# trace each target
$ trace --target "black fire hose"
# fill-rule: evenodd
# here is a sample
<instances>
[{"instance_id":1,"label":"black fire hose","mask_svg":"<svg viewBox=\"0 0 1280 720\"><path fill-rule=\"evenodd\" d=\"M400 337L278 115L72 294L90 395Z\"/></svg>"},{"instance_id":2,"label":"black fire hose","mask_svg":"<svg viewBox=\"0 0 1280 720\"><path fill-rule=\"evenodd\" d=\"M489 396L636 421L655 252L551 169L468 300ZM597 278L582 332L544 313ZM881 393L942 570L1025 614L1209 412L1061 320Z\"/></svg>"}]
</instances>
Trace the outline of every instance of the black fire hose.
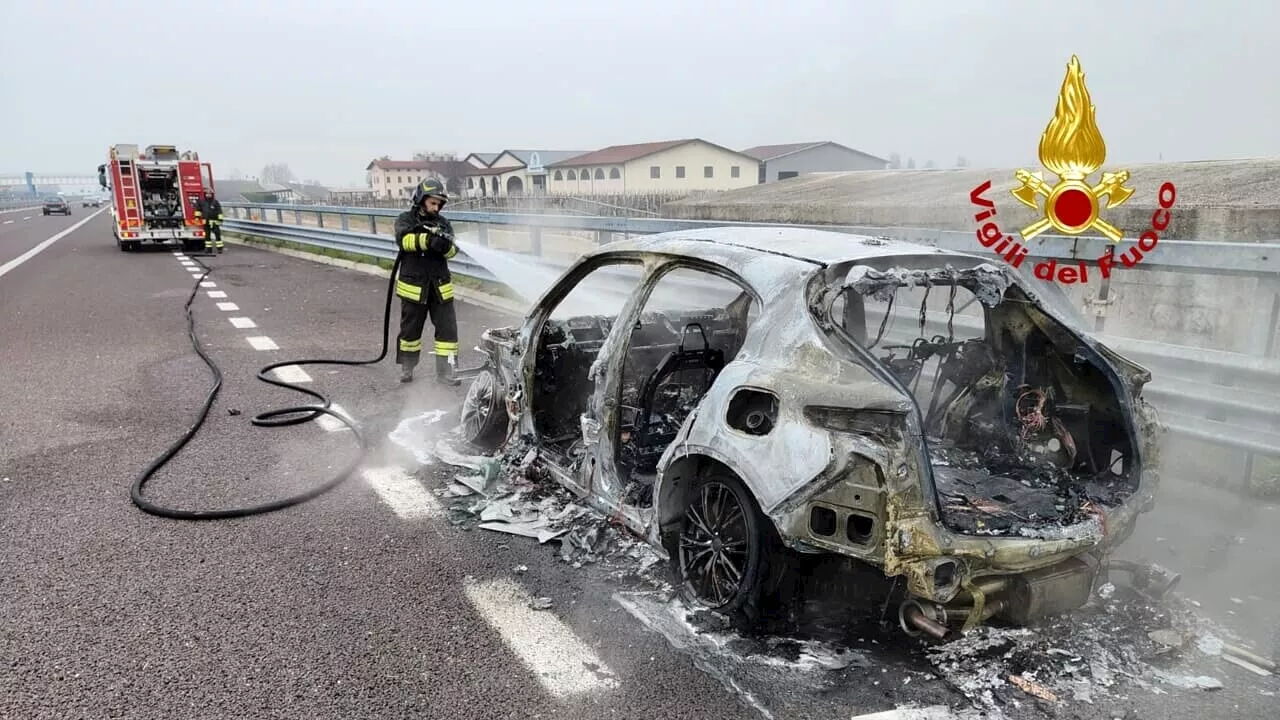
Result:
<instances>
[{"instance_id":1,"label":"black fire hose","mask_svg":"<svg viewBox=\"0 0 1280 720\"><path fill-rule=\"evenodd\" d=\"M144 485L196 435L205 422L222 386L222 373L203 348L196 332L192 304L200 289L200 283L209 276L212 269L196 258L192 258L204 271L196 280L184 307L189 338L195 351L211 371L214 382L194 423L168 448L148 464L133 480L130 494L132 502L144 512L161 517L186 520L204 520L227 519L263 514L294 506L315 498L343 483L355 472L369 449L367 439L351 419L331 409L331 401L319 392L267 376L273 370L288 365L333 365L356 366L377 364L386 358L395 280L400 261L398 256L392 268L387 290L382 325L382 345L378 356L368 360L316 359L282 361L267 365L259 370L256 377L263 382L296 391L315 398L320 404L302 405L267 411L252 417L251 424L261 427L283 427L309 422L324 414L334 417L352 430L360 449L360 454L331 479L305 492L289 497L256 505L233 509L187 510L165 507L143 498Z\"/></svg>"}]
</instances>

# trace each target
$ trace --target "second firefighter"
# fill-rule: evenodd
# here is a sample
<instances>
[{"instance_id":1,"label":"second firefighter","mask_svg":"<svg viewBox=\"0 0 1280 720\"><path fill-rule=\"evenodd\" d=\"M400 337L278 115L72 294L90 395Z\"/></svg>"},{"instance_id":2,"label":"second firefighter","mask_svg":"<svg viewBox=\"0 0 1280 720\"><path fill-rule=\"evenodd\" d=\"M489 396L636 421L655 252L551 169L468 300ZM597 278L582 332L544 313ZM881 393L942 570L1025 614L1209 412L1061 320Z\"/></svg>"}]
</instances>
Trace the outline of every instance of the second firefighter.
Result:
<instances>
[{"instance_id":1,"label":"second firefighter","mask_svg":"<svg viewBox=\"0 0 1280 720\"><path fill-rule=\"evenodd\" d=\"M460 384L453 373L459 348L453 285L448 263L457 253L452 226L440 213L448 199L444 185L437 180L428 179L418 185L411 199L411 207L396 218L394 232L399 252L400 265L394 291L401 300L401 319L396 361L401 367L400 382L410 382L423 350L422 336L426 320L430 318L434 331L433 353L435 357L437 382L454 387Z\"/></svg>"}]
</instances>

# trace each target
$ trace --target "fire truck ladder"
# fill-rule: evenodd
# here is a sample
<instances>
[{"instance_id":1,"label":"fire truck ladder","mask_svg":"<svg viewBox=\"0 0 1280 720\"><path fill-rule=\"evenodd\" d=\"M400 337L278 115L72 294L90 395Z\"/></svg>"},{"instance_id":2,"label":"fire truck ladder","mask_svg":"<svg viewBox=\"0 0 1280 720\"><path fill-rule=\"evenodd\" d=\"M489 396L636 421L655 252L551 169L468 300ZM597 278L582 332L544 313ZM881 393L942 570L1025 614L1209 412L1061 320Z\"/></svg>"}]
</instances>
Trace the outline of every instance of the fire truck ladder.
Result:
<instances>
[{"instance_id":1,"label":"fire truck ladder","mask_svg":"<svg viewBox=\"0 0 1280 720\"><path fill-rule=\"evenodd\" d=\"M133 161L119 160L121 198L123 202L124 218L123 226L127 228L139 228L143 225L136 181L136 172Z\"/></svg>"}]
</instances>

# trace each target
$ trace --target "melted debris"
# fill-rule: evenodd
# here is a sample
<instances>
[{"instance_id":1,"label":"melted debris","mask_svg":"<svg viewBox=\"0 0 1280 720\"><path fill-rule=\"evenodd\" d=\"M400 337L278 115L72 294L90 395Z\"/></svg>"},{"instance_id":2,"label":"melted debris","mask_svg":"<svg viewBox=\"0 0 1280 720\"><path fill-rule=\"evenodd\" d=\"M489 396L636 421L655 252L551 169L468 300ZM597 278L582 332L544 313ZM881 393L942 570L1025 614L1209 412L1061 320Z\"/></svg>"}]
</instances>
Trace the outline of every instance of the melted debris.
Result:
<instances>
[{"instance_id":1,"label":"melted debris","mask_svg":"<svg viewBox=\"0 0 1280 720\"><path fill-rule=\"evenodd\" d=\"M450 484L434 491L446 504L450 522L466 531L476 528L532 538L543 544L559 541L559 559L576 568L595 563L608 563L615 566L619 576L638 576L657 586L665 583L650 572L661 563L661 557L642 539L635 536L620 523L585 505L535 466L536 449L528 445L512 448L499 457L469 456L455 450L453 437L447 436L436 444L432 453L446 463L463 469Z\"/></svg>"},{"instance_id":2,"label":"melted debris","mask_svg":"<svg viewBox=\"0 0 1280 720\"><path fill-rule=\"evenodd\" d=\"M981 452L946 446L936 440L930 448L936 486L944 502L945 521L952 529L966 534L999 536L1010 535L1056 539L1097 534L1101 532L1099 508L1117 505L1128 492L1123 481L1082 481L1061 467L1030 453L1016 454L991 447Z\"/></svg>"}]
</instances>

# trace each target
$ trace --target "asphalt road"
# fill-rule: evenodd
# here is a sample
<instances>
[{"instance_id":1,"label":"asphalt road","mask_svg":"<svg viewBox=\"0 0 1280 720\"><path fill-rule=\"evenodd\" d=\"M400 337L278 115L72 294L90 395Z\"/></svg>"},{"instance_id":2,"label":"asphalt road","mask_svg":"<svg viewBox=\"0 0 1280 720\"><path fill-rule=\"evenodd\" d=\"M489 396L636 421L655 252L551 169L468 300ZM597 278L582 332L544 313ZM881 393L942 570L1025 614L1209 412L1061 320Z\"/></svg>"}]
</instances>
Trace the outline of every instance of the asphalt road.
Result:
<instances>
[{"instance_id":1,"label":"asphalt road","mask_svg":"<svg viewBox=\"0 0 1280 720\"><path fill-rule=\"evenodd\" d=\"M906 704L962 706L967 703L910 653L889 648L904 641L896 634L863 637L866 646L835 670L812 670L700 644L683 628L665 624L647 587L593 566L576 569L558 560L551 544L452 525L427 486L444 484L453 472L443 467L413 478L382 441L401 420L432 410L455 411L463 390L397 383L390 359L369 368L303 367L306 379L355 417L379 445L353 480L307 504L264 516L199 524L146 516L128 501L131 477L188 427L212 381L188 343L182 307L201 271L168 251L118 252L101 215L0 277L0 539L0 718L599 718L849 718ZM214 269L193 304L201 342L223 371L224 385L204 430L148 486L150 499L187 508L240 506L292 493L326 479L357 451L349 430L314 423L279 430L251 427L250 415L308 399L253 379L261 365L289 358L376 356L384 279L232 244L225 256L200 259ZM1274 717L1276 683L1222 668L1223 691L1140 692L1104 708L1119 718ZM75 208L71 219L0 215L0 264L7 263L85 217ZM482 328L517 320L460 302L463 365ZM1058 717L1098 717L1104 706L1068 704ZM1044 717L1023 697L1010 716ZM550 609L530 609L534 597L551 597Z\"/></svg>"}]
</instances>

